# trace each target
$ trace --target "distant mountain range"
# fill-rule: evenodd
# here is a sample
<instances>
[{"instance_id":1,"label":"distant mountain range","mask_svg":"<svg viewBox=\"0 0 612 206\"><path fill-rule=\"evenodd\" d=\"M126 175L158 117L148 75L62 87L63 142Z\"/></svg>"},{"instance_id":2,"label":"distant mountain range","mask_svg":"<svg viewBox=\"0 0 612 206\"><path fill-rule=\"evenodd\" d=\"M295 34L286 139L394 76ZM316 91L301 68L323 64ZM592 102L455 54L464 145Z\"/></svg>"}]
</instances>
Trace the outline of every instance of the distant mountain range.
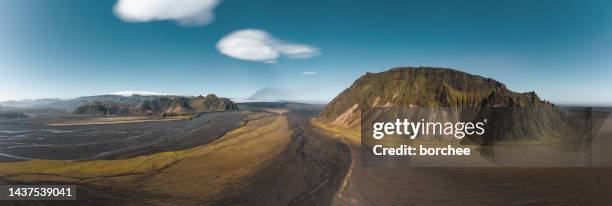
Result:
<instances>
[{"instance_id":1,"label":"distant mountain range","mask_svg":"<svg viewBox=\"0 0 612 206\"><path fill-rule=\"evenodd\" d=\"M292 93L289 89L285 89L277 88L266 87L258 90L249 97L248 96L247 100L265 102L286 101L295 98Z\"/></svg>"},{"instance_id":2,"label":"distant mountain range","mask_svg":"<svg viewBox=\"0 0 612 206\"><path fill-rule=\"evenodd\" d=\"M492 141L510 138L537 138L543 135L554 133L562 129L564 116L558 107L546 101L542 101L534 92L518 93L511 91L503 84L495 80L451 69L422 67L404 67L402 68L395 68L385 72L375 73L368 73L358 79L348 88L331 101L323 110L317 120L329 125L344 129L359 131L362 108L374 107L385 108L396 106L412 108L413 107L425 107L429 108L444 107L458 107L473 108L477 111L489 111L488 108L521 108L526 112L501 117L500 121L495 121L497 125L505 130L505 134L497 134Z\"/></svg>"},{"instance_id":3,"label":"distant mountain range","mask_svg":"<svg viewBox=\"0 0 612 206\"><path fill-rule=\"evenodd\" d=\"M0 102L0 109L3 106L8 109L53 109L69 111L73 111L78 107L89 103L98 102L97 104L110 102L118 104L117 107L134 107L146 101L152 101L158 99L165 98L172 99L178 97L194 98L191 96L169 95L156 92L138 91L120 91L102 95L86 96L69 99L47 98L28 100L13 100ZM299 92L291 89L287 89L266 87L259 90L247 98L232 98L230 100L236 103L251 102L294 102L320 104L325 103L325 101L317 101L301 99Z\"/></svg>"},{"instance_id":4,"label":"distant mountain range","mask_svg":"<svg viewBox=\"0 0 612 206\"><path fill-rule=\"evenodd\" d=\"M66 112L72 112L76 114L99 115L130 115L134 114L145 115L149 115L156 114L170 116L200 113L201 112L226 111L231 111L238 110L238 106L228 98L220 98L213 94L210 94L205 97L201 96L194 97L165 95L155 95L125 94L117 95L105 94L107 95L88 96L71 99L44 99L0 102L0 108L6 110L35 111L34 113L44 110L63 110Z\"/></svg>"},{"instance_id":5,"label":"distant mountain range","mask_svg":"<svg viewBox=\"0 0 612 206\"><path fill-rule=\"evenodd\" d=\"M241 102L294 102L314 104L323 104L328 102L325 100L318 100L312 97L317 95L312 95L312 88L307 89L289 88L284 88L266 87L256 91L252 95L245 99L240 99Z\"/></svg>"},{"instance_id":6,"label":"distant mountain range","mask_svg":"<svg viewBox=\"0 0 612 206\"><path fill-rule=\"evenodd\" d=\"M238 110L238 106L233 102L226 98L220 98L213 94L210 94L205 97L201 96L195 97L167 97L167 96L148 99L143 99L136 95L135 100L127 101L128 103L117 101L108 101L104 102L96 101L84 104L78 107L74 110L74 114L98 115L151 115L174 116L178 116L191 115L206 112L233 111ZM134 101L142 101L138 103L134 103Z\"/></svg>"},{"instance_id":7,"label":"distant mountain range","mask_svg":"<svg viewBox=\"0 0 612 206\"><path fill-rule=\"evenodd\" d=\"M15 100L0 102L3 107L26 108L32 109L35 108L50 108L57 109L72 110L82 105L93 102L112 102L131 106L135 106L145 101L165 97L171 98L177 96L141 95L130 95L132 96L114 95L107 94L105 95L87 96L70 99L62 99L50 98L31 100L27 100L15 101Z\"/></svg>"}]
</instances>

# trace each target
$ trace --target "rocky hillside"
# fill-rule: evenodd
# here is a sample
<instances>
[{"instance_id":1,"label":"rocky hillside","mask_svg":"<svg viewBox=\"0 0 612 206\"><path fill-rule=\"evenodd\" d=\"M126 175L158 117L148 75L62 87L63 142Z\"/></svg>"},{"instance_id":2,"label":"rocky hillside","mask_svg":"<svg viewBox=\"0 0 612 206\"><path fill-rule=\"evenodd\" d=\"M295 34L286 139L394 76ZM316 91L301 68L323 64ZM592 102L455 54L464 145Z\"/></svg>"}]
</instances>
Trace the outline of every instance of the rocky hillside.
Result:
<instances>
[{"instance_id":1,"label":"rocky hillside","mask_svg":"<svg viewBox=\"0 0 612 206\"><path fill-rule=\"evenodd\" d=\"M360 120L361 107L389 107L396 106L413 108L414 107L452 107L473 108L484 111L488 108L526 108L519 111L526 114L508 116L502 121L495 121L508 125L499 125L511 131L491 138L495 140L507 139L536 138L542 135L547 135L562 127L564 118L558 107L548 102L543 101L533 92L517 93L510 90L503 84L495 80L451 69L422 67L405 67L401 68L395 68L385 72L375 73L368 73L355 81L349 88L345 90L330 102L321 113L317 120L329 125L336 127L358 131Z\"/></svg>"},{"instance_id":2,"label":"rocky hillside","mask_svg":"<svg viewBox=\"0 0 612 206\"><path fill-rule=\"evenodd\" d=\"M145 101L141 104L140 109L140 113L151 115L152 114L160 113L163 111L172 103L173 99L171 98L164 97L160 97L160 98Z\"/></svg>"},{"instance_id":3,"label":"rocky hillside","mask_svg":"<svg viewBox=\"0 0 612 206\"><path fill-rule=\"evenodd\" d=\"M219 98L213 94L210 94L205 97L201 96L195 97L161 97L129 105L116 102L93 102L82 105L73 111L77 114L98 115L150 115L173 116L193 115L194 114L206 112L235 111L238 110L238 106L233 102L226 98Z\"/></svg>"},{"instance_id":4,"label":"rocky hillside","mask_svg":"<svg viewBox=\"0 0 612 206\"><path fill-rule=\"evenodd\" d=\"M92 115L103 115L107 116L112 115L126 115L130 114L130 107L126 105L115 103L92 102L92 103L85 104L75 109L74 112L75 114Z\"/></svg>"},{"instance_id":5,"label":"rocky hillside","mask_svg":"<svg viewBox=\"0 0 612 206\"><path fill-rule=\"evenodd\" d=\"M152 113L160 113L165 116L177 116L208 112L236 111L238 110L238 105L226 98L218 98L215 94L210 94L205 97L201 96L191 98L181 97L177 97L173 99L165 105L162 105L160 110L156 110Z\"/></svg>"},{"instance_id":6,"label":"rocky hillside","mask_svg":"<svg viewBox=\"0 0 612 206\"><path fill-rule=\"evenodd\" d=\"M225 98L219 98L215 95L214 94L210 94L205 97L201 96L199 96L192 99L191 100L191 104L193 108L194 109L199 112L208 112L229 111L233 111L238 110L238 105L233 102L229 99Z\"/></svg>"},{"instance_id":7,"label":"rocky hillside","mask_svg":"<svg viewBox=\"0 0 612 206\"><path fill-rule=\"evenodd\" d=\"M164 109L162 113L166 116L176 116L194 114L196 113L196 110L192 107L190 99L183 97L177 97L172 100Z\"/></svg>"}]
</instances>

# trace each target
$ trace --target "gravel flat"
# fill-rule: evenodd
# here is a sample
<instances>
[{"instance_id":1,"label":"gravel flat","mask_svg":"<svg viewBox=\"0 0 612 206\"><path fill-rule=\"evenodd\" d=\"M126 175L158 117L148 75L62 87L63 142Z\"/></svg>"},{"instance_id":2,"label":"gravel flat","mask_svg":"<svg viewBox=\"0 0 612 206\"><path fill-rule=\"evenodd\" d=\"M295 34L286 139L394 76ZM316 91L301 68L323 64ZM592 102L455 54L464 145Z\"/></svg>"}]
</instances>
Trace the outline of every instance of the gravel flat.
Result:
<instances>
[{"instance_id":1,"label":"gravel flat","mask_svg":"<svg viewBox=\"0 0 612 206\"><path fill-rule=\"evenodd\" d=\"M206 113L190 120L181 120L117 124L60 126L51 126L41 123L52 119L39 120L41 119L5 120L0 121L0 162L19 161L32 159L71 160L120 159L166 151L184 149L206 144L220 137L227 132L244 124L245 116L239 112L219 112L217 113Z\"/></svg>"}]
</instances>

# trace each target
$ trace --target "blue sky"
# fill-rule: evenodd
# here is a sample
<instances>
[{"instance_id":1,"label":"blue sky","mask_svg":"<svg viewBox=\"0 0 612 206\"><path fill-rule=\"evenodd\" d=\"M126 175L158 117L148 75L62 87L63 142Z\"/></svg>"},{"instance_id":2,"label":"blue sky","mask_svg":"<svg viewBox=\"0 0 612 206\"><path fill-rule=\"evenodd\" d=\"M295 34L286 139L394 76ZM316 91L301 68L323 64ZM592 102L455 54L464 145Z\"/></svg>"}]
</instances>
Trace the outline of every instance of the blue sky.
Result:
<instances>
[{"instance_id":1,"label":"blue sky","mask_svg":"<svg viewBox=\"0 0 612 206\"><path fill-rule=\"evenodd\" d=\"M319 101L330 100L367 71L376 72L399 66L425 66L448 67L496 79L506 84L510 89L521 92L535 90L542 98L559 103L593 103L612 102L612 3L608 1L376 1L347 0L343 1L288 1L284 0L254 1L221 1L195 16L181 17L188 9L200 6L173 5L160 8L139 7L127 0L125 9L118 12L115 6L118 0L98 1L60 0L49 1L29 0L0 0L0 100L51 97L67 98L129 90L137 90L188 95L215 93L221 96L240 98L247 97L259 89L267 87L290 89L304 99ZM260 43L272 50L259 50L258 44L245 49L235 45L246 41ZM223 47L218 46L225 37L231 37Z\"/></svg>"}]
</instances>

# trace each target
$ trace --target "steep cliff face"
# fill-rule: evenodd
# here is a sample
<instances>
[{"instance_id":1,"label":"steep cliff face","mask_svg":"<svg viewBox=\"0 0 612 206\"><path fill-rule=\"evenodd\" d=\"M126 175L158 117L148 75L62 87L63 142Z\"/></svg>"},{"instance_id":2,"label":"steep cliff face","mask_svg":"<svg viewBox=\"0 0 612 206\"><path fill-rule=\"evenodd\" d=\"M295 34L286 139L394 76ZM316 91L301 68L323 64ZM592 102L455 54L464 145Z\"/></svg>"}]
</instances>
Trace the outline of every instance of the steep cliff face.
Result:
<instances>
[{"instance_id":1,"label":"steep cliff face","mask_svg":"<svg viewBox=\"0 0 612 206\"><path fill-rule=\"evenodd\" d=\"M359 126L361 109L365 107L390 107L395 106L412 108L413 107L426 107L430 108L443 107L452 107L473 108L490 112L492 107L500 110L514 108L524 108L517 110L526 114L522 116L510 117L500 122L511 125L512 129L524 131L501 137L491 137L500 139L509 138L536 138L541 135L559 128L555 124L562 124L563 116L559 109L554 105L539 98L534 92L520 93L512 92L503 84L495 80L451 69L423 67L404 67L402 68L395 68L385 72L375 73L368 73L357 80L328 104L318 117L319 121L341 128L357 130ZM514 121L527 121L527 123L515 124ZM531 126L526 129L520 128L522 124ZM545 116L534 117L533 114L541 114Z\"/></svg>"}]
</instances>

